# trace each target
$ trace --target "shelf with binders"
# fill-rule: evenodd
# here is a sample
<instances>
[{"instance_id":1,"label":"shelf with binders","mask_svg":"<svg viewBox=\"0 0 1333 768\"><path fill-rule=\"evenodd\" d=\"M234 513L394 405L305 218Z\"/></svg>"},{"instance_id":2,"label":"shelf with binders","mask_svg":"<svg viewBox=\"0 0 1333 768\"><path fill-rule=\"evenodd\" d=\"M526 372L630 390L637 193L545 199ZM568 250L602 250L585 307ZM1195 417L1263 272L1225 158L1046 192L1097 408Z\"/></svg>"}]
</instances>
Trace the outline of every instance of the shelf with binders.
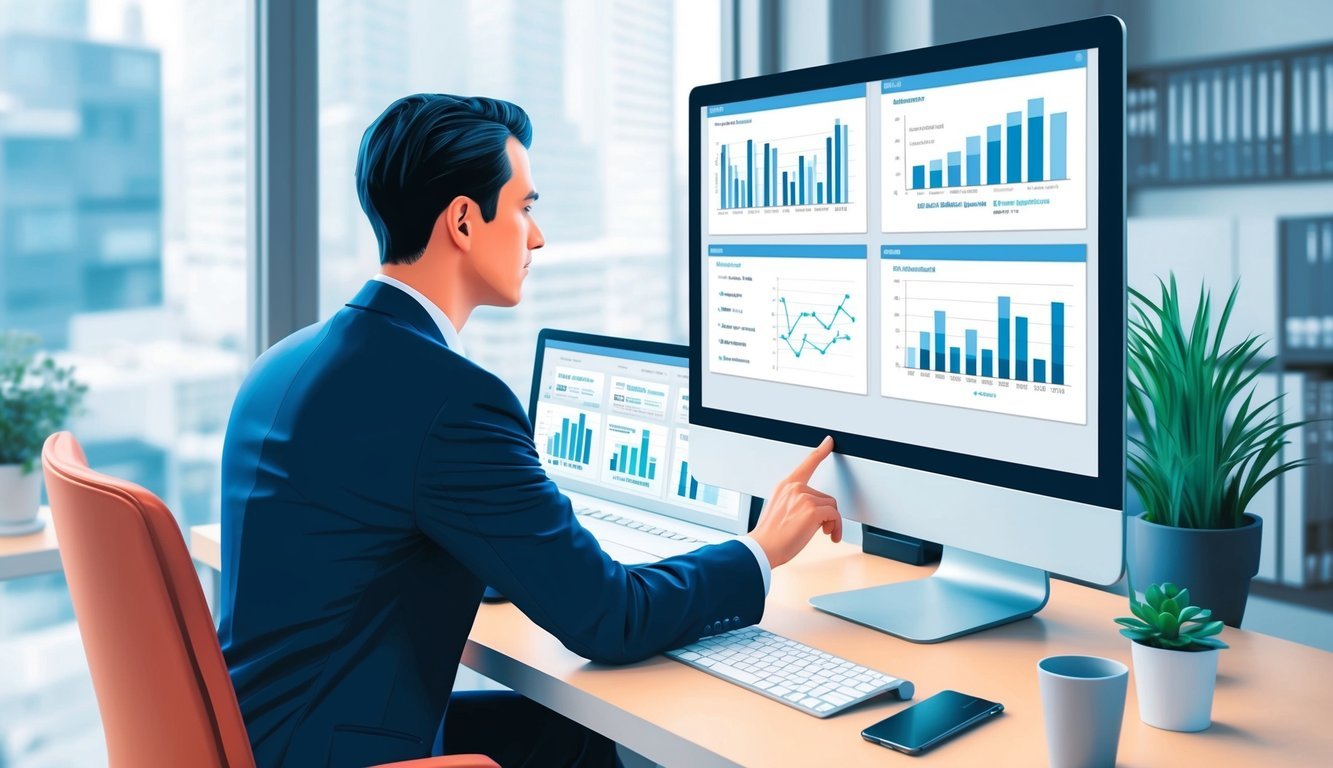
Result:
<instances>
[{"instance_id":1,"label":"shelf with binders","mask_svg":"<svg viewBox=\"0 0 1333 768\"><path fill-rule=\"evenodd\" d=\"M1130 73L1127 79L1126 108L1127 183L1132 188L1267 182L1333 178L1333 45L1147 69Z\"/></svg>"}]
</instances>

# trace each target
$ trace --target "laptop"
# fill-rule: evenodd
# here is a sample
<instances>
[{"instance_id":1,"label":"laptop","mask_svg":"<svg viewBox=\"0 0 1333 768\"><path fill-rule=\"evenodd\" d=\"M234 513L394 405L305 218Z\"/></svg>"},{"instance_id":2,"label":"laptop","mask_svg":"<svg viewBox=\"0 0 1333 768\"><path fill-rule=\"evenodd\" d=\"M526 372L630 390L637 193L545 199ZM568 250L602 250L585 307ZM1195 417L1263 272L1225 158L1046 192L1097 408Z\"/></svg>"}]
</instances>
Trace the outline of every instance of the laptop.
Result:
<instances>
[{"instance_id":1,"label":"laptop","mask_svg":"<svg viewBox=\"0 0 1333 768\"><path fill-rule=\"evenodd\" d=\"M689 388L688 347L677 345L548 329L539 333L529 408L536 448L549 476L571 501L578 521L593 534L611 557L625 564L652 562L726 540L749 531L757 521L762 499L700 482L690 473L688 408Z\"/></svg>"}]
</instances>

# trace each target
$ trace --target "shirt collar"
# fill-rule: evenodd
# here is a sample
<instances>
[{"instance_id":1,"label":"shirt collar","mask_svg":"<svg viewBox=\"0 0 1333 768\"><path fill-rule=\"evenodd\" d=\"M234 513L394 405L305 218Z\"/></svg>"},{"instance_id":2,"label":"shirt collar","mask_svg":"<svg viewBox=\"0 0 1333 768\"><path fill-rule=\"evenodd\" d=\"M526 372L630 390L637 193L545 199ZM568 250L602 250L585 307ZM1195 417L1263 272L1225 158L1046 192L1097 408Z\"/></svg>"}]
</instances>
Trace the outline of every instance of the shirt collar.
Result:
<instances>
[{"instance_id":1,"label":"shirt collar","mask_svg":"<svg viewBox=\"0 0 1333 768\"><path fill-rule=\"evenodd\" d=\"M457 330L444 312L434 302L406 283L384 274L374 274L373 279L387 284L399 289L417 301L435 322L449 349L461 356L466 358L466 351Z\"/></svg>"}]
</instances>

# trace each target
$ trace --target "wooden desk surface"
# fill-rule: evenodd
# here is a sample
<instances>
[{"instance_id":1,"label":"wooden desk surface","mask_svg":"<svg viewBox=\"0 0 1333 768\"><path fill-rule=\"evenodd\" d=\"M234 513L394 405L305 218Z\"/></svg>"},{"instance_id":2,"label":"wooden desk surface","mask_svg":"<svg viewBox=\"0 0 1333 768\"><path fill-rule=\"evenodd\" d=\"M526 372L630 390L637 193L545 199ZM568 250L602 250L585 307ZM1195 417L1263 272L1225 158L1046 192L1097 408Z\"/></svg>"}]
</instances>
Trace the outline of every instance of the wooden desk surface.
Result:
<instances>
[{"instance_id":1,"label":"wooden desk surface","mask_svg":"<svg viewBox=\"0 0 1333 768\"><path fill-rule=\"evenodd\" d=\"M948 687L1005 703L1005 715L916 759L862 741L860 730L909 704L889 701L865 706L822 721L663 657L619 668L596 666L568 651L510 604L482 605L462 659L467 666L613 738L633 750L664 765L907 765L909 760L935 766L1029 766L1046 764L1046 747L1035 663L1044 656L1077 653L1115 658L1132 667L1117 762L1121 766L1213 765L1326 765L1333 761L1333 654L1264 635L1227 628L1221 637L1232 647L1221 653L1211 729L1188 735L1154 729L1139 721L1129 642L1118 634L1112 618L1128 614L1124 598L1054 580L1050 602L1036 617L941 644L917 645L816 611L807 602L812 595L918 577L927 571L863 554L851 545L832 545L820 536L794 561L775 571L762 627L915 683L917 701Z\"/></svg>"},{"instance_id":2,"label":"wooden desk surface","mask_svg":"<svg viewBox=\"0 0 1333 768\"><path fill-rule=\"evenodd\" d=\"M38 515L47 522L45 527L36 532L20 536L0 536L0 580L19 578L48 573L58 572L62 570L54 527L51 522L49 508L42 507Z\"/></svg>"}]
</instances>

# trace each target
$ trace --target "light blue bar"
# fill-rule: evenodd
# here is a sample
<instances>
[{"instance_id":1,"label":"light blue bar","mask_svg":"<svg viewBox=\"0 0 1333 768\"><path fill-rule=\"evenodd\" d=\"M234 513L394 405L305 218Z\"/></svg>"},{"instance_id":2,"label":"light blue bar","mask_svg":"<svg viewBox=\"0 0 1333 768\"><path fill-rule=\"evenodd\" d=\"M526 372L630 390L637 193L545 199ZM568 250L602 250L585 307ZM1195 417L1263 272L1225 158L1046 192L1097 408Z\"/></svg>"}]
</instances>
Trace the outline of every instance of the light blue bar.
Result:
<instances>
[{"instance_id":1,"label":"light blue bar","mask_svg":"<svg viewBox=\"0 0 1333 768\"><path fill-rule=\"evenodd\" d=\"M969 329L965 331L965 372L969 375L976 375L977 352L978 340L978 331Z\"/></svg>"},{"instance_id":2,"label":"light blue bar","mask_svg":"<svg viewBox=\"0 0 1333 768\"><path fill-rule=\"evenodd\" d=\"M849 128L846 124L841 127L843 152L841 160L842 192L839 202L844 203L849 202L850 195L849 190L849 165L848 150Z\"/></svg>"},{"instance_id":3,"label":"light blue bar","mask_svg":"<svg viewBox=\"0 0 1333 768\"><path fill-rule=\"evenodd\" d=\"M1086 67L1086 55L1084 50L1061 53L975 66L881 81L881 93L895 93L1003 78Z\"/></svg>"},{"instance_id":4,"label":"light blue bar","mask_svg":"<svg viewBox=\"0 0 1333 768\"><path fill-rule=\"evenodd\" d=\"M954 187L961 186L961 152L947 152L948 168L948 187Z\"/></svg>"},{"instance_id":5,"label":"light blue bar","mask_svg":"<svg viewBox=\"0 0 1333 768\"><path fill-rule=\"evenodd\" d=\"M908 347L906 355L906 367L910 369L916 367L918 350L914 347Z\"/></svg>"},{"instance_id":6,"label":"light blue bar","mask_svg":"<svg viewBox=\"0 0 1333 768\"><path fill-rule=\"evenodd\" d=\"M946 312L937 310L933 312L934 316L935 336L935 351L934 353L935 365L934 369L942 372L946 370L945 364Z\"/></svg>"},{"instance_id":7,"label":"light blue bar","mask_svg":"<svg viewBox=\"0 0 1333 768\"><path fill-rule=\"evenodd\" d=\"M764 165L763 196L762 200L764 208L768 206L770 201L770 190L769 183L771 175L769 171L770 149L770 143L764 142L763 167Z\"/></svg>"},{"instance_id":8,"label":"light blue bar","mask_svg":"<svg viewBox=\"0 0 1333 768\"><path fill-rule=\"evenodd\" d=\"M711 118L720 116L762 111L866 97L866 88L862 82L850 85L783 95L726 104L706 106L706 115Z\"/></svg>"},{"instance_id":9,"label":"light blue bar","mask_svg":"<svg viewBox=\"0 0 1333 768\"><path fill-rule=\"evenodd\" d=\"M727 145L723 144L721 148L721 156L720 160L721 170L720 195L720 207L724 209L728 208L729 198L728 199L729 180L727 176L728 171L727 154Z\"/></svg>"},{"instance_id":10,"label":"light blue bar","mask_svg":"<svg viewBox=\"0 0 1333 768\"><path fill-rule=\"evenodd\" d=\"M1063 180L1067 178L1066 159L1066 151L1067 113L1059 112L1050 115L1050 178L1054 180ZM1329 126L1329 130L1333 130L1333 126Z\"/></svg>"},{"instance_id":11,"label":"light blue bar","mask_svg":"<svg viewBox=\"0 0 1333 768\"><path fill-rule=\"evenodd\" d=\"M708 246L708 256L713 257L773 257L863 259L867 258L868 246L861 244L797 245L783 244L764 245L748 244L733 244L719 245L715 244Z\"/></svg>"},{"instance_id":12,"label":"light blue bar","mask_svg":"<svg viewBox=\"0 0 1333 768\"><path fill-rule=\"evenodd\" d=\"M1087 245L1083 244L987 244L983 245L886 245L881 247L881 259L907 260L1042 262L1086 262Z\"/></svg>"},{"instance_id":13,"label":"light blue bar","mask_svg":"<svg viewBox=\"0 0 1333 768\"><path fill-rule=\"evenodd\" d=\"M754 163L753 140L747 140L746 154L747 163L745 207L753 207L754 202L753 197L754 183Z\"/></svg>"},{"instance_id":14,"label":"light blue bar","mask_svg":"<svg viewBox=\"0 0 1333 768\"><path fill-rule=\"evenodd\" d=\"M843 203L842 178L841 169L845 151L842 140L842 132L840 120L835 120L834 127L834 157L836 170L835 173L833 189L833 198L835 203Z\"/></svg>"},{"instance_id":15,"label":"light blue bar","mask_svg":"<svg viewBox=\"0 0 1333 768\"><path fill-rule=\"evenodd\" d=\"M977 186L981 184L980 142L981 144L981 136L969 136L966 141L966 185L971 186Z\"/></svg>"},{"instance_id":16,"label":"light blue bar","mask_svg":"<svg viewBox=\"0 0 1333 768\"><path fill-rule=\"evenodd\" d=\"M806 162L803 154L798 157L798 183L797 185L799 198L798 199L799 204L804 205L806 202Z\"/></svg>"},{"instance_id":17,"label":"light blue bar","mask_svg":"<svg viewBox=\"0 0 1333 768\"><path fill-rule=\"evenodd\" d=\"M826 198L829 202L833 202L833 174L834 162L833 141L831 136L825 137L825 150L824 177L823 188L827 191L828 197Z\"/></svg>"}]
</instances>

